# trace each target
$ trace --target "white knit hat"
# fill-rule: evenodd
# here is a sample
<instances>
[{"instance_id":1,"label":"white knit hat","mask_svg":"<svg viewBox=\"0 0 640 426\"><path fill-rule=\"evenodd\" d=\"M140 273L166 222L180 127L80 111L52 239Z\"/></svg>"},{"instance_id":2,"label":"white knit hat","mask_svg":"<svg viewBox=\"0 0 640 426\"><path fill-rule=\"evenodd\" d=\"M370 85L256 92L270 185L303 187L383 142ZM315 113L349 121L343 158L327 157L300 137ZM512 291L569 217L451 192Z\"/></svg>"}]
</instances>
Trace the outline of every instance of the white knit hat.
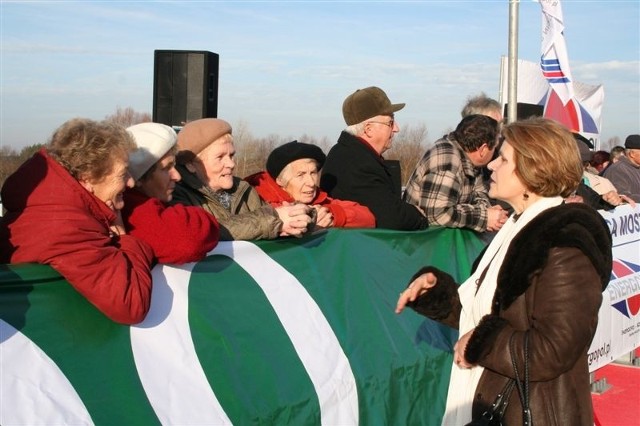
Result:
<instances>
[{"instance_id":1,"label":"white knit hat","mask_svg":"<svg viewBox=\"0 0 640 426\"><path fill-rule=\"evenodd\" d=\"M127 128L127 130L133 137L138 148L129 155L129 171L134 180L137 180L169 151L177 142L177 134L172 128L164 124L147 122L134 125Z\"/></svg>"}]
</instances>

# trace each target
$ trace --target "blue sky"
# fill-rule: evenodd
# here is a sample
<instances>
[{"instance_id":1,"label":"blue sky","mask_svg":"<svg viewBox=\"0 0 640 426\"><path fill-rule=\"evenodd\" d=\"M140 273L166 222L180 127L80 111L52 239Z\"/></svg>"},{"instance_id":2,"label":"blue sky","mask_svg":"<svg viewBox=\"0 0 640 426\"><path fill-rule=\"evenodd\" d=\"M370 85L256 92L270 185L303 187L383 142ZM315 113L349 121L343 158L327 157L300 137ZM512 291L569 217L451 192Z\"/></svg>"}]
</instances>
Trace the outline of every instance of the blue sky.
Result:
<instances>
[{"instance_id":1,"label":"blue sky","mask_svg":"<svg viewBox=\"0 0 640 426\"><path fill-rule=\"evenodd\" d=\"M256 138L273 134L294 139L305 134L334 141L345 125L341 113L342 100L356 89L374 85L384 89L393 102L404 102L408 105L396 115L400 125L426 125L432 142L458 123L466 97L483 91L492 97L499 98L499 57L508 53L508 0L434 1L106 1L22 1L0 1L0 63L0 145L17 148L46 141L59 124L77 115L101 120L121 107L152 113L153 98L153 50L207 50L220 54L218 115L237 127L242 123ZM589 84L604 84L605 93L601 140L640 132L640 1L562 1L568 54L574 80ZM537 62L540 56L541 12L539 3L523 0L519 7L519 58Z\"/></svg>"}]
</instances>

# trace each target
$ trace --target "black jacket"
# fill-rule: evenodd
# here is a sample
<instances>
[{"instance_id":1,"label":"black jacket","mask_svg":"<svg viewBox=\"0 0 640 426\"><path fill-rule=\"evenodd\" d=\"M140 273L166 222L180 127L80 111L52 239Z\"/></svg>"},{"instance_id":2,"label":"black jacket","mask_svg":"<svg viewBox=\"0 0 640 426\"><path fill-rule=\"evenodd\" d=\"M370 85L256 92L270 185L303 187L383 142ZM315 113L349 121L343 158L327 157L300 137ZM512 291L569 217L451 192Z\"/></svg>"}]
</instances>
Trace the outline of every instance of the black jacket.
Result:
<instances>
[{"instance_id":1,"label":"black jacket","mask_svg":"<svg viewBox=\"0 0 640 426\"><path fill-rule=\"evenodd\" d=\"M354 201L366 206L371 210L376 219L376 227L400 230L413 230L424 229L428 227L428 221L419 211L416 207L405 202L401 199L400 176L400 168L398 162L383 160L374 152L355 136L346 132L342 132L336 145L332 147L328 154L322 171L321 188L333 198Z\"/></svg>"}]
</instances>

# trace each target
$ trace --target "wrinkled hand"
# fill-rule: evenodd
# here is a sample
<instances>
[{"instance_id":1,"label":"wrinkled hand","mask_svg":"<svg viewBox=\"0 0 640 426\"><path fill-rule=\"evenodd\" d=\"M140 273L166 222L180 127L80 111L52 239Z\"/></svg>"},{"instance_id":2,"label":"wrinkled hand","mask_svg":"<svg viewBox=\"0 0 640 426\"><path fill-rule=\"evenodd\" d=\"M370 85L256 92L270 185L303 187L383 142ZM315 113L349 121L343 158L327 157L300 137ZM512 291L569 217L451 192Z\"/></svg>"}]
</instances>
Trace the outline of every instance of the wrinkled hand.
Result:
<instances>
[{"instance_id":1,"label":"wrinkled hand","mask_svg":"<svg viewBox=\"0 0 640 426\"><path fill-rule=\"evenodd\" d=\"M109 228L111 232L116 235L122 235L126 234L126 230L122 216L120 210L115 210L112 202L107 200L106 205L116 214L116 218Z\"/></svg>"},{"instance_id":2,"label":"wrinkled hand","mask_svg":"<svg viewBox=\"0 0 640 426\"><path fill-rule=\"evenodd\" d=\"M311 207L317 211L316 226L322 228L328 228L334 226L333 216L329 209L323 206L317 205Z\"/></svg>"},{"instance_id":3,"label":"wrinkled hand","mask_svg":"<svg viewBox=\"0 0 640 426\"><path fill-rule=\"evenodd\" d=\"M474 330L474 328L461 337L454 346L454 351L453 355L455 364L460 368L465 368L467 369L473 366L467 362L464 356L465 351L469 340Z\"/></svg>"},{"instance_id":4,"label":"wrinkled hand","mask_svg":"<svg viewBox=\"0 0 640 426\"><path fill-rule=\"evenodd\" d=\"M493 232L499 230L504 224L508 218L507 211L498 205L494 205L487 209L488 216L487 231Z\"/></svg>"},{"instance_id":5,"label":"wrinkled hand","mask_svg":"<svg viewBox=\"0 0 640 426\"><path fill-rule=\"evenodd\" d=\"M433 273L429 272L419 276L400 294L395 311L397 313L402 312L408 302L412 302L436 285L437 279Z\"/></svg>"},{"instance_id":6,"label":"wrinkled hand","mask_svg":"<svg viewBox=\"0 0 640 426\"><path fill-rule=\"evenodd\" d=\"M631 206L635 208L635 203L632 199L625 195L619 194L615 191L612 190L602 195L602 198L609 204L613 206L618 206L627 203L631 205Z\"/></svg>"},{"instance_id":7,"label":"wrinkled hand","mask_svg":"<svg viewBox=\"0 0 640 426\"><path fill-rule=\"evenodd\" d=\"M280 219L283 223L280 234L280 236L290 236L301 237L307 230L309 225L312 221L312 219L308 213L309 213L311 207L304 204L296 204L284 203L283 205L275 209Z\"/></svg>"}]
</instances>

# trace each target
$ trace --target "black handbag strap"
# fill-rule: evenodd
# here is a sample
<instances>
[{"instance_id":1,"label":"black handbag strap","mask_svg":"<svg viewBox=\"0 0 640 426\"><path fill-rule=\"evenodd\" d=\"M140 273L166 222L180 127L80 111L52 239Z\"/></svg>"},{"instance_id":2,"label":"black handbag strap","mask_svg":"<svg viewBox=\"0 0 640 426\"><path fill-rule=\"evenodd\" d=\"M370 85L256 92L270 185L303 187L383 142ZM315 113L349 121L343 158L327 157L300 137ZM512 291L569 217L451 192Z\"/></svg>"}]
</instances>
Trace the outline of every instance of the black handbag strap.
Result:
<instances>
[{"instance_id":1,"label":"black handbag strap","mask_svg":"<svg viewBox=\"0 0 640 426\"><path fill-rule=\"evenodd\" d=\"M515 381L511 378L500 393L496 397L490 408L483 412L481 416L480 422L471 422L466 426L478 424L489 425L501 422L507 409L510 397L515 386Z\"/></svg>"},{"instance_id":2,"label":"black handbag strap","mask_svg":"<svg viewBox=\"0 0 640 426\"><path fill-rule=\"evenodd\" d=\"M523 426L532 426L532 419L529 404L529 364L528 360L529 356L529 333L527 330L524 334L524 381L521 381L516 360L514 356L513 340L515 333L511 335L509 347L512 363L515 375L515 382L518 388L518 391L523 409Z\"/></svg>"},{"instance_id":3,"label":"black handbag strap","mask_svg":"<svg viewBox=\"0 0 640 426\"><path fill-rule=\"evenodd\" d=\"M503 418L505 413L508 406L509 400L514 387L515 387L515 380L510 380L507 384L502 393L498 397L500 405L496 407L495 412L499 417L499 418Z\"/></svg>"}]
</instances>

